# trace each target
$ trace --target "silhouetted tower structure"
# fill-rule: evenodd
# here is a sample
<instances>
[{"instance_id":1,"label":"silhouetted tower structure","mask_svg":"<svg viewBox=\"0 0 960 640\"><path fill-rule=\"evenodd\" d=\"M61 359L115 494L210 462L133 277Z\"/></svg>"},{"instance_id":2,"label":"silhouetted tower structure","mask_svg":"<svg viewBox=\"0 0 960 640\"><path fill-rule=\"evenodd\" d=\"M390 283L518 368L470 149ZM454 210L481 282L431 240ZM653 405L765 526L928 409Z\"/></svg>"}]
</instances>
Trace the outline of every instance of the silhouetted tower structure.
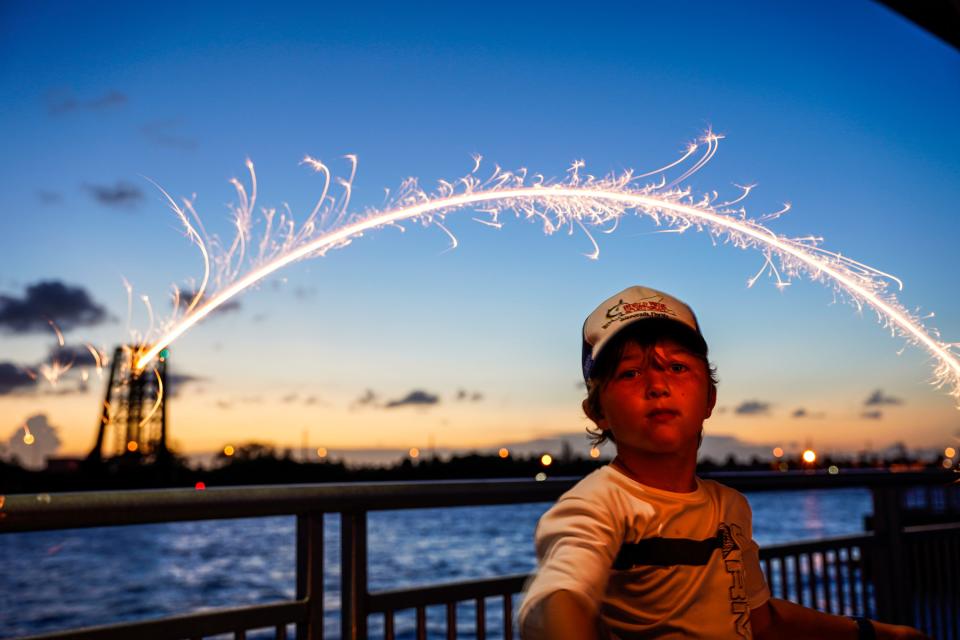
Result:
<instances>
[{"instance_id":1,"label":"silhouetted tower structure","mask_svg":"<svg viewBox=\"0 0 960 640\"><path fill-rule=\"evenodd\" d=\"M124 459L132 461L162 461L168 459L166 418L167 376L167 351L163 350L153 364L142 371L136 371L133 365L136 349L132 348L116 347L112 361L94 447L88 456L89 460Z\"/></svg>"}]
</instances>

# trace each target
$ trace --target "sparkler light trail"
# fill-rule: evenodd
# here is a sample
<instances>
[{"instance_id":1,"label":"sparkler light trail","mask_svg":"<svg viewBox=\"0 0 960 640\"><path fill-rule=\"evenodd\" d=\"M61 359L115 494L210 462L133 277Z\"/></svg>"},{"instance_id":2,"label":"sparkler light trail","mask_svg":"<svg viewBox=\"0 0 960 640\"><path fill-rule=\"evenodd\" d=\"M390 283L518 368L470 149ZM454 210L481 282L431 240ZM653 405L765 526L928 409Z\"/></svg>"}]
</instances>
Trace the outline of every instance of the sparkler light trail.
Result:
<instances>
[{"instance_id":1,"label":"sparkler light trail","mask_svg":"<svg viewBox=\"0 0 960 640\"><path fill-rule=\"evenodd\" d=\"M482 159L476 157L473 172L453 182L441 181L434 192L428 193L411 177L383 209L350 216L347 212L357 159L351 155L351 179L338 181L343 191L337 199L329 194L332 178L328 167L309 156L302 161L324 177L323 193L303 225L298 228L288 207L279 217L273 208L262 211L265 228L259 244L251 241L257 185L252 162L247 161L251 187L250 195L239 181L233 180L240 204L234 207L235 237L226 249L216 237L208 238L190 199L180 205L163 192L193 242L199 246L204 262L204 278L184 311L179 310L179 291L174 291L175 311L156 340L144 340L134 355L136 370L143 370L159 352L224 303L267 276L299 260L325 255L328 250L345 246L368 231L409 221L426 225L435 224L457 242L443 224L447 215L469 207L485 216L473 220L499 228L504 213L541 224L547 236L561 230L582 230L594 247L588 258L597 259L600 250L589 229L612 233L627 213L647 217L667 231L681 233L692 229L710 234L716 241L759 251L765 260L759 272L747 281L751 287L764 272L772 275L780 289L789 285L792 278L803 276L829 286L860 310L868 306L891 333L927 350L934 358L934 385L947 388L960 407L960 344L942 342L936 330L926 328L919 317L905 308L889 290L891 282L902 290L902 283L893 276L821 247L819 237L791 238L776 234L761 223L783 215L789 208L755 219L749 218L741 203L753 186L744 186L738 198L720 202L717 192L697 197L681 184L710 161L718 149L720 136L709 132L695 144L691 144L680 159L654 171L636 175L629 171L600 178L581 173L585 166L581 160L572 165L565 180L556 183L524 169L513 172L496 167L489 179L477 177ZM244 259L255 249L248 271L242 272ZM205 293L213 268L214 294ZM678 177L667 180L668 170L682 171ZM641 184L640 178L656 177L657 183Z\"/></svg>"}]
</instances>

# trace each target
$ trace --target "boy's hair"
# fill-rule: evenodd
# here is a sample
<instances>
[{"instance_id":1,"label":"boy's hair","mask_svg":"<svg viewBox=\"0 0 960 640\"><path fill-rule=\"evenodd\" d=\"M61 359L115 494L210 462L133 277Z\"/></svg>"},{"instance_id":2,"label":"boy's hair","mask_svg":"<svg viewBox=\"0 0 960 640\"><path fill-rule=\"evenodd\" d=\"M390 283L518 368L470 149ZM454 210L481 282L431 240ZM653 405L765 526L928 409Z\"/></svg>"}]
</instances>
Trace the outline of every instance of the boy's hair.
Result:
<instances>
[{"instance_id":1,"label":"boy's hair","mask_svg":"<svg viewBox=\"0 0 960 640\"><path fill-rule=\"evenodd\" d=\"M708 373L708 383L715 389L719 381L716 368L708 361L708 348L702 337L687 326L672 320L652 318L624 327L606 343L590 370L590 377L586 380L588 393L586 401L589 418L595 418L603 415L600 403L600 395L603 388L613 379L625 348L629 344L633 344L649 352L658 343L665 340L670 340L677 343L703 361ZM612 433L592 427L586 428L591 444L596 447L608 440L615 443Z\"/></svg>"}]
</instances>

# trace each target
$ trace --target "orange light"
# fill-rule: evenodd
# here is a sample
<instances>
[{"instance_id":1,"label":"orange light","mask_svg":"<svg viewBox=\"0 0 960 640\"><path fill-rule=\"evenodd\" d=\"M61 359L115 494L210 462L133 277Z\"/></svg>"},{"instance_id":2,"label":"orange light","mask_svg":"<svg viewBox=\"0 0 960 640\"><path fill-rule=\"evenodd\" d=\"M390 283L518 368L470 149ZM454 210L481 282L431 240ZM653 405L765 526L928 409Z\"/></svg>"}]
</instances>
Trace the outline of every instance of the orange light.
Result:
<instances>
[{"instance_id":1,"label":"orange light","mask_svg":"<svg viewBox=\"0 0 960 640\"><path fill-rule=\"evenodd\" d=\"M126 447L129 452L136 452L138 449L138 443L135 441L129 441Z\"/></svg>"},{"instance_id":2,"label":"orange light","mask_svg":"<svg viewBox=\"0 0 960 640\"><path fill-rule=\"evenodd\" d=\"M944 453L945 457L949 458L953 458L956 454L956 449L953 447L949 447L945 448Z\"/></svg>"},{"instance_id":3,"label":"orange light","mask_svg":"<svg viewBox=\"0 0 960 640\"><path fill-rule=\"evenodd\" d=\"M772 451L773 454L775 458L781 458L784 454L784 450L780 447L775 447Z\"/></svg>"},{"instance_id":4,"label":"orange light","mask_svg":"<svg viewBox=\"0 0 960 640\"><path fill-rule=\"evenodd\" d=\"M420 454L420 450L416 447L412 447L409 451L409 456L412 458L418 458Z\"/></svg>"},{"instance_id":5,"label":"orange light","mask_svg":"<svg viewBox=\"0 0 960 640\"><path fill-rule=\"evenodd\" d=\"M509 455L509 450L506 448L500 448L498 452L499 457L502 458L507 458Z\"/></svg>"},{"instance_id":6,"label":"orange light","mask_svg":"<svg viewBox=\"0 0 960 640\"><path fill-rule=\"evenodd\" d=\"M317 449L317 453L318 457L323 458L325 458L328 454L328 450L324 447L318 447Z\"/></svg>"},{"instance_id":7,"label":"orange light","mask_svg":"<svg viewBox=\"0 0 960 640\"><path fill-rule=\"evenodd\" d=\"M228 457L230 457L234 455L235 451L234 447L231 445L226 445L223 449L223 454Z\"/></svg>"},{"instance_id":8,"label":"orange light","mask_svg":"<svg viewBox=\"0 0 960 640\"><path fill-rule=\"evenodd\" d=\"M202 481L198 481L195 485L195 489L199 491L205 490L206 486L204 482Z\"/></svg>"},{"instance_id":9,"label":"orange light","mask_svg":"<svg viewBox=\"0 0 960 640\"><path fill-rule=\"evenodd\" d=\"M593 458L598 458L600 455L600 451L598 447L591 447L590 452L590 457Z\"/></svg>"},{"instance_id":10,"label":"orange light","mask_svg":"<svg viewBox=\"0 0 960 640\"><path fill-rule=\"evenodd\" d=\"M35 441L35 437L30 433L26 433L23 437L23 442L27 445L32 445Z\"/></svg>"},{"instance_id":11,"label":"orange light","mask_svg":"<svg viewBox=\"0 0 960 640\"><path fill-rule=\"evenodd\" d=\"M802 458L806 463L811 464L815 461L817 457L815 452L811 449L807 449L802 453Z\"/></svg>"},{"instance_id":12,"label":"orange light","mask_svg":"<svg viewBox=\"0 0 960 640\"><path fill-rule=\"evenodd\" d=\"M551 455L549 454L543 454L540 460L541 464L544 466L549 466L551 465L553 460Z\"/></svg>"}]
</instances>

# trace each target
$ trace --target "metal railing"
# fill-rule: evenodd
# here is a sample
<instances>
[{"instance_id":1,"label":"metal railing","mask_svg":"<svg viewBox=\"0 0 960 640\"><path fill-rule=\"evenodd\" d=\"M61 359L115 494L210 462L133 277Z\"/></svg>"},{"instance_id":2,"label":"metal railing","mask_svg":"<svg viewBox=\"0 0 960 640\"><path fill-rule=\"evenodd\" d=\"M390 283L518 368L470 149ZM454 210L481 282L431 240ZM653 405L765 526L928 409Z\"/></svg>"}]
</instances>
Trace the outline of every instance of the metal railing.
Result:
<instances>
[{"instance_id":1,"label":"metal railing","mask_svg":"<svg viewBox=\"0 0 960 640\"><path fill-rule=\"evenodd\" d=\"M368 637L368 619L381 617L384 638L394 638L397 612L413 611L416 638L427 638L427 609L439 606L445 613L445 637L458 636L458 613L466 602L471 611L467 634L480 640L489 634L510 639L517 635L512 623L515 599L527 576L517 575L370 593L367 583L367 514L375 510L551 502L576 482L573 478L542 481L516 480L263 486L249 487L20 495L0 496L0 533L120 525L286 515L296 515L296 595L295 600L30 636L36 640L129 638L148 639L198 638L227 633L242 640L250 630L270 629L276 638L287 638L288 626L295 625L297 638L323 638L323 535L324 513L340 513L340 600L341 638L354 640ZM773 594L821 610L849 615L865 615L918 626L934 636L959 640L960 580L955 569L960 565L960 524L904 527L901 519L906 487L946 487L956 477L948 473L860 473L834 475L769 473L715 474L708 476L744 492L821 488L868 487L874 493L873 533L762 548L761 561ZM495 602L494 624L488 629L488 599Z\"/></svg>"}]
</instances>

